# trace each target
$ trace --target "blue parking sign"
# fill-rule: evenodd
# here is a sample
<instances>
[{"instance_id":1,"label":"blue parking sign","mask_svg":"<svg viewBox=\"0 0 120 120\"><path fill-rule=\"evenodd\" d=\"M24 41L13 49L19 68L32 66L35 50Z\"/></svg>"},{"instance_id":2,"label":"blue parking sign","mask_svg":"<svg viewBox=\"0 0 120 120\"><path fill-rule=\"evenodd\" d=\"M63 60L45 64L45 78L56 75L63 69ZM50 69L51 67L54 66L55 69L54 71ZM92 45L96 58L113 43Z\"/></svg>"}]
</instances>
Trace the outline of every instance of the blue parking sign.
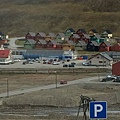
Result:
<instances>
[{"instance_id":1,"label":"blue parking sign","mask_svg":"<svg viewBox=\"0 0 120 120\"><path fill-rule=\"evenodd\" d=\"M103 101L93 101L95 102L90 102L89 105L90 114L89 115L90 119L98 118L99 119L107 119L107 102Z\"/></svg>"}]
</instances>

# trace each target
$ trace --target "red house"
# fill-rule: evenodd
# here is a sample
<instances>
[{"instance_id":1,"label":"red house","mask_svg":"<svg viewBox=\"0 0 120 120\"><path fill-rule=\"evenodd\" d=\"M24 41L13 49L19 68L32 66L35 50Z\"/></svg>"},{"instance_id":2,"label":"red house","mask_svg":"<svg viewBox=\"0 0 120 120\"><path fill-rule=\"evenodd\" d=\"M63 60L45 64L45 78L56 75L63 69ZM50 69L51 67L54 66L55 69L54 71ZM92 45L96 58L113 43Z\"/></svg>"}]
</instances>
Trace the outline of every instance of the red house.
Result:
<instances>
[{"instance_id":1,"label":"red house","mask_svg":"<svg viewBox=\"0 0 120 120\"><path fill-rule=\"evenodd\" d=\"M62 45L56 42L58 41L54 40L49 40L48 42L47 40L46 48L49 49L62 49Z\"/></svg>"},{"instance_id":2,"label":"red house","mask_svg":"<svg viewBox=\"0 0 120 120\"><path fill-rule=\"evenodd\" d=\"M112 75L115 75L120 76L120 61L117 62L112 65Z\"/></svg>"},{"instance_id":3,"label":"red house","mask_svg":"<svg viewBox=\"0 0 120 120\"><path fill-rule=\"evenodd\" d=\"M99 45L99 51L101 52L110 51L111 43L107 41L103 42L102 41Z\"/></svg>"},{"instance_id":4,"label":"red house","mask_svg":"<svg viewBox=\"0 0 120 120\"><path fill-rule=\"evenodd\" d=\"M43 32L40 32L36 34L36 41L39 40L44 40L46 36L47 35Z\"/></svg>"},{"instance_id":5,"label":"red house","mask_svg":"<svg viewBox=\"0 0 120 120\"><path fill-rule=\"evenodd\" d=\"M113 51L120 51L120 43L118 43L110 47L110 50Z\"/></svg>"},{"instance_id":6,"label":"red house","mask_svg":"<svg viewBox=\"0 0 120 120\"><path fill-rule=\"evenodd\" d=\"M80 41L80 36L77 34L72 34L69 39L70 40L71 40L76 43Z\"/></svg>"},{"instance_id":7,"label":"red house","mask_svg":"<svg viewBox=\"0 0 120 120\"><path fill-rule=\"evenodd\" d=\"M46 40L38 40L35 45L35 48L38 49L42 49L46 48L46 44L47 44Z\"/></svg>"},{"instance_id":8,"label":"red house","mask_svg":"<svg viewBox=\"0 0 120 120\"><path fill-rule=\"evenodd\" d=\"M25 37L25 39L34 39L35 41L36 34L33 32L28 32Z\"/></svg>"}]
</instances>

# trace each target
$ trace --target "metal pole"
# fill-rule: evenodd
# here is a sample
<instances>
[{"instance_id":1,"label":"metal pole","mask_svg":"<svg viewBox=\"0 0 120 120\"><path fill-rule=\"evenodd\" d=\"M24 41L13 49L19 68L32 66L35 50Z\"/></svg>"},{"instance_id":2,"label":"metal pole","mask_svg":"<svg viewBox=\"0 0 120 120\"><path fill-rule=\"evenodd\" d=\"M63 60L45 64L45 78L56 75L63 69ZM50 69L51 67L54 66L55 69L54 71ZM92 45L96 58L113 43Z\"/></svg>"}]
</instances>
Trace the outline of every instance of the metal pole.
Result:
<instances>
[{"instance_id":1,"label":"metal pole","mask_svg":"<svg viewBox=\"0 0 120 120\"><path fill-rule=\"evenodd\" d=\"M56 88L57 90L57 71L55 71L55 73L56 79L55 77Z\"/></svg>"},{"instance_id":2,"label":"metal pole","mask_svg":"<svg viewBox=\"0 0 120 120\"><path fill-rule=\"evenodd\" d=\"M8 79L6 77L7 83L7 97L9 97L9 86Z\"/></svg>"}]
</instances>

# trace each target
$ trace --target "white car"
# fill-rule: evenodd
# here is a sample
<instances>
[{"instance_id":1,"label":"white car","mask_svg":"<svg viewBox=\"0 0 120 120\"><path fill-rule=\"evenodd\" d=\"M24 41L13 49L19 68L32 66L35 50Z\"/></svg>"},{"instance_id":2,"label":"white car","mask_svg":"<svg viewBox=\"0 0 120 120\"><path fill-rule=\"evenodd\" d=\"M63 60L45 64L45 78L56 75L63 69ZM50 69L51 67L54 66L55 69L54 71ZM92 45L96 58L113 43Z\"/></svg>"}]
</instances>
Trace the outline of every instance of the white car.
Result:
<instances>
[{"instance_id":1,"label":"white car","mask_svg":"<svg viewBox=\"0 0 120 120\"><path fill-rule=\"evenodd\" d=\"M54 61L52 64L55 65L59 65L61 63L59 62Z\"/></svg>"},{"instance_id":2,"label":"white car","mask_svg":"<svg viewBox=\"0 0 120 120\"><path fill-rule=\"evenodd\" d=\"M85 66L89 66L89 63L87 62L83 62L82 65Z\"/></svg>"}]
</instances>

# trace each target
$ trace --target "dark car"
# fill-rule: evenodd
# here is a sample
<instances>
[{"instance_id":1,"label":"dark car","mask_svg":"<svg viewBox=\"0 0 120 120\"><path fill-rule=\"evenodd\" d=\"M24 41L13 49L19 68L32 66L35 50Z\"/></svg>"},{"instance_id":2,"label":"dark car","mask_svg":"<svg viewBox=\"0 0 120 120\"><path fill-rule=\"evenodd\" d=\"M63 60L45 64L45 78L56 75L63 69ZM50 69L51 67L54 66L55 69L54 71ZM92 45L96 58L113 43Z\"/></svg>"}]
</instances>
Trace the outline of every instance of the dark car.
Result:
<instances>
[{"instance_id":1,"label":"dark car","mask_svg":"<svg viewBox=\"0 0 120 120\"><path fill-rule=\"evenodd\" d=\"M68 65L66 64L64 64L63 67L68 67Z\"/></svg>"},{"instance_id":2,"label":"dark car","mask_svg":"<svg viewBox=\"0 0 120 120\"><path fill-rule=\"evenodd\" d=\"M76 63L74 62L70 63L73 65L76 65Z\"/></svg>"},{"instance_id":3,"label":"dark car","mask_svg":"<svg viewBox=\"0 0 120 120\"><path fill-rule=\"evenodd\" d=\"M117 78L112 81L114 82L120 82L120 77L115 77Z\"/></svg>"},{"instance_id":4,"label":"dark car","mask_svg":"<svg viewBox=\"0 0 120 120\"><path fill-rule=\"evenodd\" d=\"M69 67L74 67L74 64L69 64Z\"/></svg>"},{"instance_id":5,"label":"dark car","mask_svg":"<svg viewBox=\"0 0 120 120\"><path fill-rule=\"evenodd\" d=\"M116 77L112 76L107 76L107 77L102 79L101 82L113 81L116 80Z\"/></svg>"},{"instance_id":6,"label":"dark car","mask_svg":"<svg viewBox=\"0 0 120 120\"><path fill-rule=\"evenodd\" d=\"M25 61L22 63L23 65L27 64L27 61Z\"/></svg>"}]
</instances>

